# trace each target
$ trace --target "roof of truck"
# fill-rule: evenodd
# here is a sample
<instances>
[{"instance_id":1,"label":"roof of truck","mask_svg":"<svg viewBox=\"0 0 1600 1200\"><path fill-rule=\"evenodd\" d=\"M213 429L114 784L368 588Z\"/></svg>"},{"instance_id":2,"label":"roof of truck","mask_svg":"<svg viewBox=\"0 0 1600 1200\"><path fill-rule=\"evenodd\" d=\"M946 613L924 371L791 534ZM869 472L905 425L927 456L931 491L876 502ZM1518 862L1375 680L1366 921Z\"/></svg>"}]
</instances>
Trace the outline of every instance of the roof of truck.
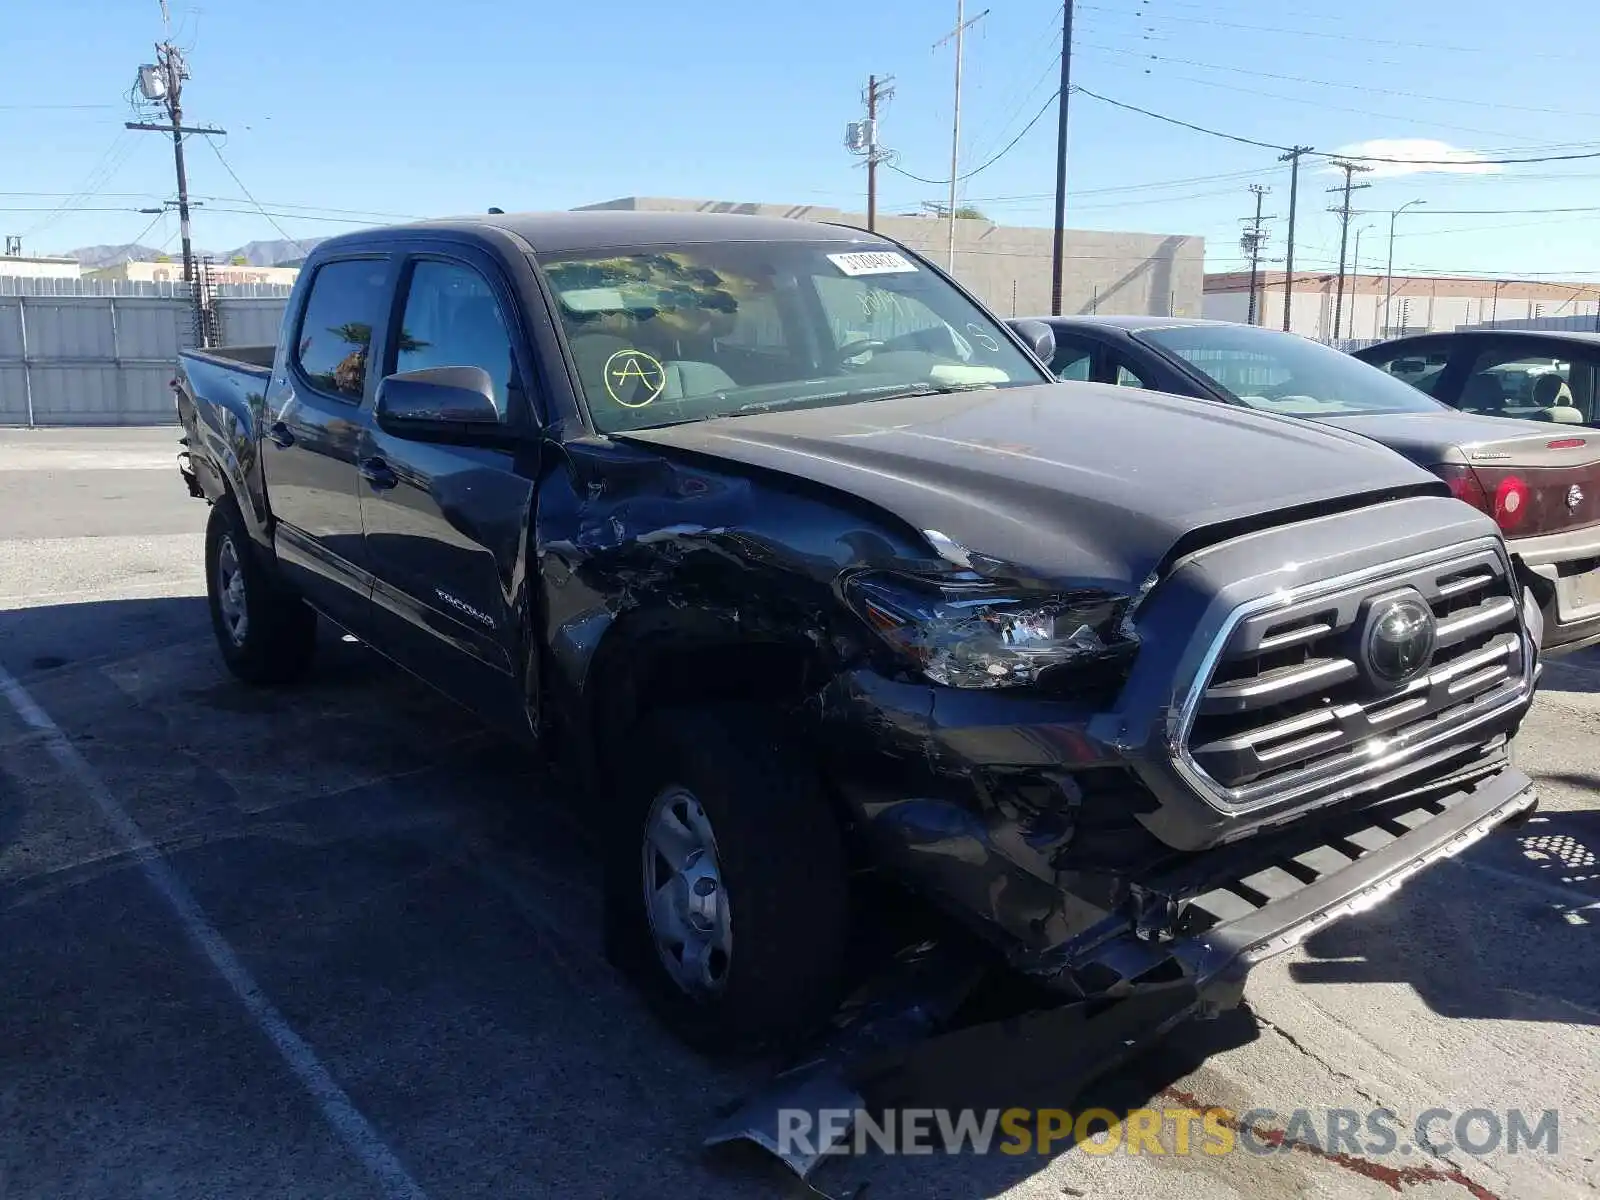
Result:
<instances>
[{"instance_id":1,"label":"roof of truck","mask_svg":"<svg viewBox=\"0 0 1600 1200\"><path fill-rule=\"evenodd\" d=\"M564 211L491 214L437 219L343 235L329 241L350 244L379 235L413 231L463 232L479 228L504 229L522 238L538 252L557 253L594 248L696 242L793 240L834 241L844 243L883 242L879 236L860 229L802 219L721 212L684 212L617 210Z\"/></svg>"}]
</instances>

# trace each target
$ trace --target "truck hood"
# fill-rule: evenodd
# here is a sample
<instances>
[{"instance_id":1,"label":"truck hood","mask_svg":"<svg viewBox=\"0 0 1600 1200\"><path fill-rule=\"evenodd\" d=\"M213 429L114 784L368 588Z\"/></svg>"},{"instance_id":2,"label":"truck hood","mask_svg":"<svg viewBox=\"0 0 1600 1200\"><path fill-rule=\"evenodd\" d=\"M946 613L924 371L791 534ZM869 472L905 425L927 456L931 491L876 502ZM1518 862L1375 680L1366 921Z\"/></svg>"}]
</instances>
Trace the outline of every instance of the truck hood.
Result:
<instances>
[{"instance_id":1,"label":"truck hood","mask_svg":"<svg viewBox=\"0 0 1600 1200\"><path fill-rule=\"evenodd\" d=\"M1017 575L1131 592L1143 583L1180 539L1211 526L1255 520L1289 508L1345 507L1369 498L1448 492L1441 481L1375 442L1298 420L1129 388L1065 383L891 399L726 417L618 434L624 440L693 452L818 483L864 499L922 531L938 531L968 550L1017 569Z\"/></svg>"}]
</instances>

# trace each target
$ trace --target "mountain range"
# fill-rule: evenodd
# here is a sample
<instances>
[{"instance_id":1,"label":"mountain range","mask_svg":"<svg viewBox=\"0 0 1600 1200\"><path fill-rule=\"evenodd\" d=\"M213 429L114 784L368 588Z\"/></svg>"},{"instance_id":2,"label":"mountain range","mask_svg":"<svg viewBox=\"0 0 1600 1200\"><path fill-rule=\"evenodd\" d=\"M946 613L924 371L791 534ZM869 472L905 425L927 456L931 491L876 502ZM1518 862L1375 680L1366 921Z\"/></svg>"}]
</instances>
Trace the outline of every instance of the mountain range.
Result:
<instances>
[{"instance_id":1,"label":"mountain range","mask_svg":"<svg viewBox=\"0 0 1600 1200\"><path fill-rule=\"evenodd\" d=\"M217 265L226 265L241 257L251 266L297 265L321 239L308 238L298 241L280 240L252 241L232 250L218 252L195 248L196 259L208 257ZM74 259L87 269L96 269L133 261L156 261L165 256L176 262L181 255L173 250L165 251L135 243L134 244L89 246L67 251L65 256Z\"/></svg>"}]
</instances>

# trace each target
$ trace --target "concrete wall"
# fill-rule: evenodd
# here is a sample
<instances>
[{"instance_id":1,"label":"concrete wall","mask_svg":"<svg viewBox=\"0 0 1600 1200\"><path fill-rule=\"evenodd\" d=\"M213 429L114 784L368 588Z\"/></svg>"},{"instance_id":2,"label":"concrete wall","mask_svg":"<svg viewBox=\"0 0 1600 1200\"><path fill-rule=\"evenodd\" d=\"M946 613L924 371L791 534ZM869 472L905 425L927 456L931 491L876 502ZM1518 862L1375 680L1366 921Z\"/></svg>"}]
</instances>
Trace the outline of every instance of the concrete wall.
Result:
<instances>
[{"instance_id":1,"label":"concrete wall","mask_svg":"<svg viewBox=\"0 0 1600 1200\"><path fill-rule=\"evenodd\" d=\"M1067 230L1065 241L1066 264L1062 310L1068 313L1137 314L1200 316L1204 278L1204 239L1196 236ZM954 274L1001 317L1041 315L1050 312L1053 232L1046 228L1000 226L985 220L958 220ZM865 228L865 216L823 206L740 203L669 198L630 197L583 207L594 209L731 212L847 223ZM927 217L879 216L877 230L904 243L943 267L947 265L948 226L946 221Z\"/></svg>"}]
</instances>

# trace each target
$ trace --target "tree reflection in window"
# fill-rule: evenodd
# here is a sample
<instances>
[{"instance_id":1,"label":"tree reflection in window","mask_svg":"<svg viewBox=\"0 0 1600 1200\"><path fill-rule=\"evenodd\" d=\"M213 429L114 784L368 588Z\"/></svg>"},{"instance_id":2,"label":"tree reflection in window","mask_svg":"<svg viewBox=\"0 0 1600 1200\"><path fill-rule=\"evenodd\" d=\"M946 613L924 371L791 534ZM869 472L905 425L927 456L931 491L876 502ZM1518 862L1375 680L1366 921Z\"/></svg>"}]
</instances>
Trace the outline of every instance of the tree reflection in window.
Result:
<instances>
[{"instance_id":1,"label":"tree reflection in window","mask_svg":"<svg viewBox=\"0 0 1600 1200\"><path fill-rule=\"evenodd\" d=\"M311 378L318 387L344 395L359 398L364 392L372 332L370 324L359 322L349 322L327 329L340 343L351 348L335 363L330 371L312 374ZM415 338L403 329L399 332L397 348L402 353L424 349L429 344ZM300 346L303 359L311 343L307 338Z\"/></svg>"}]
</instances>

